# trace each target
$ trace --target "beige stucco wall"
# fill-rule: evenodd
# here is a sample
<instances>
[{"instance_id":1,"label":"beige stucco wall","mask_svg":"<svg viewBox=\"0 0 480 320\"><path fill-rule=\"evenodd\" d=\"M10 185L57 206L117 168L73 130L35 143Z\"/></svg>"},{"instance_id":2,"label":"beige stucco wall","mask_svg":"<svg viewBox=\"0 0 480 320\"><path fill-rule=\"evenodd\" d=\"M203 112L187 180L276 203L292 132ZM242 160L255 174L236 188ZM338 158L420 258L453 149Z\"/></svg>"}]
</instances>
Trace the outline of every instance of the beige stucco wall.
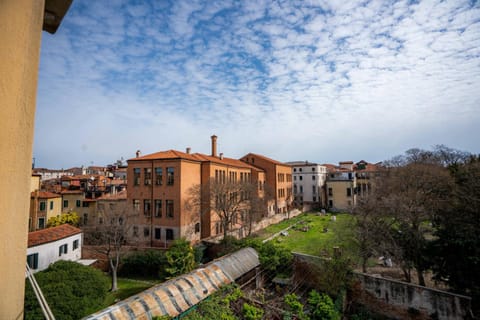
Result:
<instances>
[{"instance_id":1,"label":"beige stucco wall","mask_svg":"<svg viewBox=\"0 0 480 320\"><path fill-rule=\"evenodd\" d=\"M44 0L17 0L13 1L0 1L0 33L2 41L0 52L0 93L1 106L0 111L0 157L2 165L0 169L0 215L2 222L0 226L0 271L2 279L2 293L0 301L0 319L22 319L27 241L28 216L29 208L32 154L35 108L35 102L44 4Z\"/></svg>"}]
</instances>

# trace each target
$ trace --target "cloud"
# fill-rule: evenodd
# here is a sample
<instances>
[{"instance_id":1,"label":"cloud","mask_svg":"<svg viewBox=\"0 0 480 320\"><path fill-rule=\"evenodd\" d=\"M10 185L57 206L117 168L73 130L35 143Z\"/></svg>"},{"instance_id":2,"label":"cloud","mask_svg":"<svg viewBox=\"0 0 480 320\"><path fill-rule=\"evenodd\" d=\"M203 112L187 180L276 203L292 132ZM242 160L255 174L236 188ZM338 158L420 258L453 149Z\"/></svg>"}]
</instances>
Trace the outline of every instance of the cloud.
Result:
<instances>
[{"instance_id":1,"label":"cloud","mask_svg":"<svg viewBox=\"0 0 480 320\"><path fill-rule=\"evenodd\" d=\"M181 1L141 2L117 1L110 3L74 3L56 35L44 35L42 44L35 151L39 158L56 153L47 162L53 166L68 163L75 165L91 161L106 163L137 148L153 151L188 146L208 146L209 137L215 130L230 156L241 156L240 151L253 151L286 161L300 159L323 162L374 157L379 161L404 151L420 142L425 146L442 143L476 152L480 151L480 143L472 138L471 132L478 133L480 72L480 7L469 1L427 1L419 2L349 1L345 2L303 1ZM70 160L52 141L61 139L64 147L89 146ZM62 134L66 127L57 123L76 122L81 129Z\"/></svg>"}]
</instances>

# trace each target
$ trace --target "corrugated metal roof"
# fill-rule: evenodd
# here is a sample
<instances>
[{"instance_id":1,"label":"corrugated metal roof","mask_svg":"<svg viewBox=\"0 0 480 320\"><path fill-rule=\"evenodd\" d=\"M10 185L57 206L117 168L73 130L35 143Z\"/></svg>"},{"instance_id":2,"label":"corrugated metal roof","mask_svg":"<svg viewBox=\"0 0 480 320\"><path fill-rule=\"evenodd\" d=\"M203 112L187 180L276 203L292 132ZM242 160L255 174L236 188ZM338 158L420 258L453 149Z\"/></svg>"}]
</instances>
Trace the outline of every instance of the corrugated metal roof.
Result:
<instances>
[{"instance_id":1,"label":"corrugated metal roof","mask_svg":"<svg viewBox=\"0 0 480 320\"><path fill-rule=\"evenodd\" d=\"M240 277L260 265L257 252L252 248L245 248L236 252L218 259L208 264L189 273L175 278L146 290L140 293L85 318L89 320L150 319L154 316L168 315L173 317L181 314L200 302L218 290L221 286L233 282Z\"/></svg>"}]
</instances>

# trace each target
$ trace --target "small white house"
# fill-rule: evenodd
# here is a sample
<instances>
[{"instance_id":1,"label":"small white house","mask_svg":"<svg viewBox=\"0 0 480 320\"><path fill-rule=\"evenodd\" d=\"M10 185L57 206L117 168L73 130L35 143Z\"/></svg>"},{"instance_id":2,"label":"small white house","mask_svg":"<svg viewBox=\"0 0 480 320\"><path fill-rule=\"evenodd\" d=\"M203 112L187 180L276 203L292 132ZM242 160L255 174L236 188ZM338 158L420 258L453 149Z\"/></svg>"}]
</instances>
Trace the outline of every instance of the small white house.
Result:
<instances>
[{"instance_id":1,"label":"small white house","mask_svg":"<svg viewBox=\"0 0 480 320\"><path fill-rule=\"evenodd\" d=\"M64 260L77 261L81 259L82 237L82 230L68 224L64 224L59 226L44 229L29 233L28 237L27 262L34 273L45 269L51 264L59 260Z\"/></svg>"}]
</instances>

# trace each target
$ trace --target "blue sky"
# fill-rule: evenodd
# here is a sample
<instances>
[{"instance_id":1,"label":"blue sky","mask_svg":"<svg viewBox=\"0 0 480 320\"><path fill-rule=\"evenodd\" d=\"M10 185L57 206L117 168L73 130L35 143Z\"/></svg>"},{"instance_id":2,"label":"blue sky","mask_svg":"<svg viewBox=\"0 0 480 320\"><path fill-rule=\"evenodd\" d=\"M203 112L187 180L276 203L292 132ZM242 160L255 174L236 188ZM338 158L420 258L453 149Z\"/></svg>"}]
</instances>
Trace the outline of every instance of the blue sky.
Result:
<instances>
[{"instance_id":1,"label":"blue sky","mask_svg":"<svg viewBox=\"0 0 480 320\"><path fill-rule=\"evenodd\" d=\"M190 146L193 152L210 153L210 135L218 135L218 150L229 157L238 158L249 152L259 153L281 161L305 160L322 163L364 159L373 162L388 159L413 147L428 149L439 144L480 154L480 3L476 1L249 1L173 1L109 1L75 0L56 34L43 33L39 76L34 151L37 167L62 168L84 165L105 165L121 158L133 158L138 148L144 154L171 149L183 150Z\"/></svg>"}]
</instances>

